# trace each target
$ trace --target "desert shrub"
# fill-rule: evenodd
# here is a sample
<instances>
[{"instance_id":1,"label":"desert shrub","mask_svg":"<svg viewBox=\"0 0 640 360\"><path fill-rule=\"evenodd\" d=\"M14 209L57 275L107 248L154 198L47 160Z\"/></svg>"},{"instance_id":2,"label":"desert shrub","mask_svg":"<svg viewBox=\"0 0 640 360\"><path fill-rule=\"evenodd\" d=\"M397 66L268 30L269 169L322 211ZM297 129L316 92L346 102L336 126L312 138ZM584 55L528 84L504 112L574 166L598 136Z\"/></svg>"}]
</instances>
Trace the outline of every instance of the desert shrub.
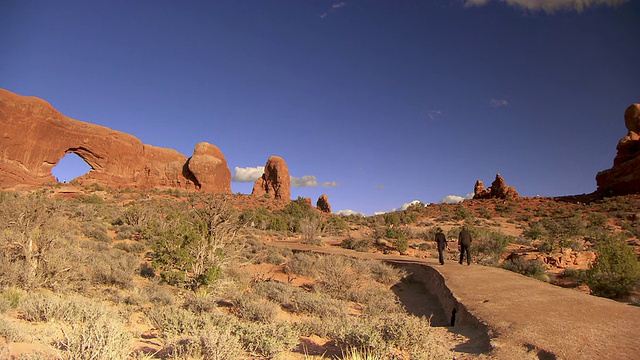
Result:
<instances>
[{"instance_id":1,"label":"desert shrub","mask_svg":"<svg viewBox=\"0 0 640 360\"><path fill-rule=\"evenodd\" d=\"M56 280L50 269L53 264L52 254L63 248L65 244L71 236L71 231L69 222L61 213L60 203L47 198L44 192L36 192L27 195L0 193L0 246L3 250L0 256L0 284L17 285L26 288L51 285Z\"/></svg>"},{"instance_id":2,"label":"desert shrub","mask_svg":"<svg viewBox=\"0 0 640 360\"><path fill-rule=\"evenodd\" d=\"M268 247L266 251L266 255L264 260L265 262L270 264L279 265L283 264L286 260L286 259L279 250L273 247Z\"/></svg>"},{"instance_id":3,"label":"desert shrub","mask_svg":"<svg viewBox=\"0 0 640 360\"><path fill-rule=\"evenodd\" d=\"M607 223L607 218L608 217L603 214L595 212L591 212L588 216L588 228L599 228L604 227Z\"/></svg>"},{"instance_id":4,"label":"desert shrub","mask_svg":"<svg viewBox=\"0 0 640 360\"><path fill-rule=\"evenodd\" d=\"M177 285L181 283L185 286L192 288L204 283L204 280L215 280L215 275L226 264L225 251L227 247L232 247L238 232L244 225L239 219L239 214L232 209L227 203L227 198L223 196L210 195L191 201L188 211L182 224L163 232L153 239L151 246L154 252L153 266L161 271L162 276ZM174 275L184 276L184 281L178 281Z\"/></svg>"},{"instance_id":5,"label":"desert shrub","mask_svg":"<svg viewBox=\"0 0 640 360\"><path fill-rule=\"evenodd\" d=\"M349 229L349 226L344 216L335 215L331 215L322 225L322 232L331 235L338 235Z\"/></svg>"},{"instance_id":6,"label":"desert shrub","mask_svg":"<svg viewBox=\"0 0 640 360\"><path fill-rule=\"evenodd\" d=\"M471 246L472 257L478 262L482 264L496 264L501 257L510 242L513 242L513 237L509 236L483 228L471 228L473 239Z\"/></svg>"},{"instance_id":7,"label":"desert shrub","mask_svg":"<svg viewBox=\"0 0 640 360\"><path fill-rule=\"evenodd\" d=\"M90 195L79 195L75 197L75 201L85 204L104 204L104 200L99 196L94 194Z\"/></svg>"},{"instance_id":8,"label":"desert shrub","mask_svg":"<svg viewBox=\"0 0 640 360\"><path fill-rule=\"evenodd\" d=\"M383 356L387 354L390 349L388 344L384 340L381 333L374 322L367 319L368 320L363 322L361 318L360 321L344 321L341 325L338 333L333 335L334 340L338 343L341 348L351 348L366 349L377 356Z\"/></svg>"},{"instance_id":9,"label":"desert shrub","mask_svg":"<svg viewBox=\"0 0 640 360\"><path fill-rule=\"evenodd\" d=\"M162 280L168 284L172 286L178 286L183 287L186 281L186 276L184 271L172 270L167 270L165 271L161 271L160 275Z\"/></svg>"},{"instance_id":10,"label":"desert shrub","mask_svg":"<svg viewBox=\"0 0 640 360\"><path fill-rule=\"evenodd\" d=\"M317 210L307 203L305 199L299 196L296 200L290 202L284 209L277 212L273 215L279 215L287 222L287 230L295 232L300 232L301 219L316 219L320 217Z\"/></svg>"},{"instance_id":11,"label":"desert shrub","mask_svg":"<svg viewBox=\"0 0 640 360\"><path fill-rule=\"evenodd\" d=\"M6 339L6 341L11 342L24 341L22 331L16 326L3 316L0 315L0 337ZM9 354L3 354L0 350L0 357L10 359Z\"/></svg>"},{"instance_id":12,"label":"desert shrub","mask_svg":"<svg viewBox=\"0 0 640 360\"><path fill-rule=\"evenodd\" d=\"M135 227L130 225L125 224L118 227L115 238L116 240L120 240L131 239L133 235L137 230Z\"/></svg>"},{"instance_id":13,"label":"desert shrub","mask_svg":"<svg viewBox=\"0 0 640 360\"><path fill-rule=\"evenodd\" d=\"M349 237L341 240L340 246L347 249L354 250L360 252L369 252L369 251L373 244L373 239L365 239L357 240Z\"/></svg>"},{"instance_id":14,"label":"desert shrub","mask_svg":"<svg viewBox=\"0 0 640 360\"><path fill-rule=\"evenodd\" d=\"M360 262L369 273L374 281L378 282L385 285L391 285L399 281L405 274L405 272L386 263L380 261L374 260L364 260Z\"/></svg>"},{"instance_id":15,"label":"desert shrub","mask_svg":"<svg viewBox=\"0 0 640 360\"><path fill-rule=\"evenodd\" d=\"M8 311L11 307L9 300L3 297L0 297L0 315Z\"/></svg>"},{"instance_id":16,"label":"desert shrub","mask_svg":"<svg viewBox=\"0 0 640 360\"><path fill-rule=\"evenodd\" d=\"M526 259L521 257L517 257L504 261L502 264L502 268L524 275L530 277L537 279L542 281L549 282L550 279L542 263L536 260L530 259Z\"/></svg>"},{"instance_id":17,"label":"desert shrub","mask_svg":"<svg viewBox=\"0 0 640 360\"><path fill-rule=\"evenodd\" d=\"M322 242L318 238L320 231L320 221L319 217L306 217L298 220L298 230L302 235L303 244L304 243L310 244L315 246L322 245Z\"/></svg>"},{"instance_id":18,"label":"desert shrub","mask_svg":"<svg viewBox=\"0 0 640 360\"><path fill-rule=\"evenodd\" d=\"M316 262L320 259L320 255L309 252L295 252L291 258L286 264L286 269L290 272L302 276L313 277L317 275Z\"/></svg>"},{"instance_id":19,"label":"desert shrub","mask_svg":"<svg viewBox=\"0 0 640 360\"><path fill-rule=\"evenodd\" d=\"M528 229L523 232L523 235L534 240L540 240L538 246L538 250L542 252L552 253L562 247L564 242L585 234L585 228L582 222L582 214L577 212L570 216L567 216L558 210L554 212L554 217L546 217L537 222L531 223Z\"/></svg>"},{"instance_id":20,"label":"desert shrub","mask_svg":"<svg viewBox=\"0 0 640 360\"><path fill-rule=\"evenodd\" d=\"M234 300L235 308L241 318L251 321L255 321L265 323L270 323L274 321L279 311L279 306L274 302L251 293L245 293Z\"/></svg>"},{"instance_id":21,"label":"desert shrub","mask_svg":"<svg viewBox=\"0 0 640 360\"><path fill-rule=\"evenodd\" d=\"M314 288L326 293L338 299L352 299L355 292L368 281L368 274L361 268L354 266L356 260L345 256L329 255L321 256L315 264L318 276L318 280L314 286Z\"/></svg>"},{"instance_id":22,"label":"desert shrub","mask_svg":"<svg viewBox=\"0 0 640 360\"><path fill-rule=\"evenodd\" d=\"M55 320L68 323L87 322L91 322L104 315L114 316L114 313L109 311L106 306L83 297L77 296L61 297L51 294L35 293L31 293L20 301L19 307L26 321L35 322L47 322Z\"/></svg>"},{"instance_id":23,"label":"desert shrub","mask_svg":"<svg viewBox=\"0 0 640 360\"><path fill-rule=\"evenodd\" d=\"M19 304L21 299L27 295L27 292L15 286L11 286L2 290L1 299L7 302L8 306L11 308L16 308Z\"/></svg>"},{"instance_id":24,"label":"desert shrub","mask_svg":"<svg viewBox=\"0 0 640 360\"><path fill-rule=\"evenodd\" d=\"M95 241L106 243L110 243L114 240L109 236L108 236L106 227L104 225L90 222L91 223L83 223L81 227L82 232L84 236Z\"/></svg>"},{"instance_id":25,"label":"desert shrub","mask_svg":"<svg viewBox=\"0 0 640 360\"><path fill-rule=\"evenodd\" d=\"M397 251L401 253L405 253L408 249L408 240L406 235L402 232L398 232L398 236L397 237L393 242L393 244Z\"/></svg>"},{"instance_id":26,"label":"desert shrub","mask_svg":"<svg viewBox=\"0 0 640 360\"><path fill-rule=\"evenodd\" d=\"M339 318L347 316L348 304L339 300L333 299L329 296L325 294L314 292L299 291L294 294L292 304L292 310L295 312L305 313L325 318Z\"/></svg>"},{"instance_id":27,"label":"desert shrub","mask_svg":"<svg viewBox=\"0 0 640 360\"><path fill-rule=\"evenodd\" d=\"M360 290L358 297L359 302L362 304L362 314L365 316L379 316L385 314L389 314L403 311L403 308L398 298L390 289L379 286L369 286Z\"/></svg>"},{"instance_id":28,"label":"desert shrub","mask_svg":"<svg viewBox=\"0 0 640 360\"><path fill-rule=\"evenodd\" d=\"M210 324L210 318L203 316L199 316L190 311L172 306L157 306L149 309L144 313L152 326L162 332L165 337L169 338L182 335L193 335Z\"/></svg>"},{"instance_id":29,"label":"desert shrub","mask_svg":"<svg viewBox=\"0 0 640 360\"><path fill-rule=\"evenodd\" d=\"M142 291L149 301L157 306L168 306L172 305L176 302L175 297L169 288L155 282L151 282L151 283L145 286Z\"/></svg>"},{"instance_id":30,"label":"desert shrub","mask_svg":"<svg viewBox=\"0 0 640 360\"><path fill-rule=\"evenodd\" d=\"M206 289L202 288L192 292L188 292L185 296L184 303L184 307L188 310L196 314L209 313L216 309L216 300Z\"/></svg>"},{"instance_id":31,"label":"desert shrub","mask_svg":"<svg viewBox=\"0 0 640 360\"><path fill-rule=\"evenodd\" d=\"M139 242L135 241L133 242L127 241L123 241L115 244L114 247L117 249L124 251L128 253L132 253L139 254L147 250L147 247L143 244Z\"/></svg>"},{"instance_id":32,"label":"desert shrub","mask_svg":"<svg viewBox=\"0 0 640 360\"><path fill-rule=\"evenodd\" d=\"M240 340L245 350L251 353L260 355L269 358L273 357L281 352L289 350L297 344L299 335L289 323L276 323L272 322L267 324L263 323L249 322L240 322L233 332Z\"/></svg>"},{"instance_id":33,"label":"desert shrub","mask_svg":"<svg viewBox=\"0 0 640 360\"><path fill-rule=\"evenodd\" d=\"M640 269L638 265L637 255L633 249L626 244L626 242L618 237L610 235L599 241L596 248L597 256L595 261L586 272L586 281L593 295L611 298L617 298L629 294L638 283L640 279Z\"/></svg>"},{"instance_id":34,"label":"desert shrub","mask_svg":"<svg viewBox=\"0 0 640 360\"><path fill-rule=\"evenodd\" d=\"M95 253L91 259L91 278L93 283L103 285L116 286L122 288L131 288L133 285L133 278L139 266L139 259L133 255L113 249L107 251Z\"/></svg>"},{"instance_id":35,"label":"desert shrub","mask_svg":"<svg viewBox=\"0 0 640 360\"><path fill-rule=\"evenodd\" d=\"M129 348L131 344L131 334L124 328L124 324L121 320L105 314L101 314L95 320L77 323L67 324L63 324L63 338L53 343L58 349L62 350L63 358L83 360L95 359L118 360L127 358L130 352Z\"/></svg>"},{"instance_id":36,"label":"desert shrub","mask_svg":"<svg viewBox=\"0 0 640 360\"><path fill-rule=\"evenodd\" d=\"M170 339L165 346L167 356L180 359L192 358L199 359L222 360L243 358L244 351L238 338L227 330L212 328L207 328L193 335L187 336L182 336Z\"/></svg>"},{"instance_id":37,"label":"desert shrub","mask_svg":"<svg viewBox=\"0 0 640 360\"><path fill-rule=\"evenodd\" d=\"M300 291L298 287L289 284L276 281L262 281L254 284L252 287L253 292L258 295L264 297L277 303L282 306L286 307L290 306L292 298L294 293Z\"/></svg>"},{"instance_id":38,"label":"desert shrub","mask_svg":"<svg viewBox=\"0 0 640 360\"><path fill-rule=\"evenodd\" d=\"M454 220L463 220L470 219L473 217L473 213L463 205L459 204L455 206L454 214L453 216Z\"/></svg>"}]
</instances>

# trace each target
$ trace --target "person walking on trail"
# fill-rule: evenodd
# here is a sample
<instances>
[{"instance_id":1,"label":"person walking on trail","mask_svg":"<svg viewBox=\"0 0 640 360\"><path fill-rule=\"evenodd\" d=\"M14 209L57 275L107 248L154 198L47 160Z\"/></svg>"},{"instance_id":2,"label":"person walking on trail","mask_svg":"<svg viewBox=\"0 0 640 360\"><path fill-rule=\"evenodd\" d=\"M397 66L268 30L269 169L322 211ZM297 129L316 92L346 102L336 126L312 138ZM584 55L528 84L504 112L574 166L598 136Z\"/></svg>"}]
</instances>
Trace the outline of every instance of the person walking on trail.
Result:
<instances>
[{"instance_id":1,"label":"person walking on trail","mask_svg":"<svg viewBox=\"0 0 640 360\"><path fill-rule=\"evenodd\" d=\"M460 256L459 263L462 264L463 262L465 253L466 253L467 263L469 266L471 262L470 255L470 246L472 242L472 237L470 232L465 225L461 230L459 234L458 241L458 245L460 252Z\"/></svg>"},{"instance_id":2,"label":"person walking on trail","mask_svg":"<svg viewBox=\"0 0 640 360\"><path fill-rule=\"evenodd\" d=\"M437 247L439 255L439 261L441 265L444 265L444 249L446 248L447 242L446 237L443 233L442 229L439 227L436 228L435 240L437 244Z\"/></svg>"}]
</instances>

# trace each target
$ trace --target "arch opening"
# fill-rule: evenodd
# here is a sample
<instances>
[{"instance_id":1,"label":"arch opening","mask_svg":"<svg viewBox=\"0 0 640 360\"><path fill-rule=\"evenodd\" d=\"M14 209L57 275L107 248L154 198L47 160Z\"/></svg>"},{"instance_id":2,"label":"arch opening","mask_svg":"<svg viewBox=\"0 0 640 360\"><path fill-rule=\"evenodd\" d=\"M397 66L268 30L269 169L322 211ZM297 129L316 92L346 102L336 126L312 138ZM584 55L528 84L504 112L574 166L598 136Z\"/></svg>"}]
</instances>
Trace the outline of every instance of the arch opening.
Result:
<instances>
[{"instance_id":1,"label":"arch opening","mask_svg":"<svg viewBox=\"0 0 640 360\"><path fill-rule=\"evenodd\" d=\"M51 173L59 183L67 183L77 178L86 174L92 170L91 166L83 159L75 153L71 152L65 154L65 156L59 160L58 164L52 168Z\"/></svg>"}]
</instances>

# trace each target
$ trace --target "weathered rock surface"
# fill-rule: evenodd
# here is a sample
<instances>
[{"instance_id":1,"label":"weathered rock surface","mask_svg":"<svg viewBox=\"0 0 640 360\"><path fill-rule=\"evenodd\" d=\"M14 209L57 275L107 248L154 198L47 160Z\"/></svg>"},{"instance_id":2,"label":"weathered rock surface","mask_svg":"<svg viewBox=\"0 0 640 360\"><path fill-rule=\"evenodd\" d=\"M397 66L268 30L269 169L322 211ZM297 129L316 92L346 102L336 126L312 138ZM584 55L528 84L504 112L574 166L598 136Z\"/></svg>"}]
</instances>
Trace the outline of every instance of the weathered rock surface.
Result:
<instances>
[{"instance_id":1,"label":"weathered rock surface","mask_svg":"<svg viewBox=\"0 0 640 360\"><path fill-rule=\"evenodd\" d=\"M266 163L264 172L260 179L258 179L254 185L251 195L260 196L267 194L271 195L275 199L283 199L290 200L290 184L291 182L288 168L286 162L281 157L275 156L271 156Z\"/></svg>"},{"instance_id":2,"label":"weathered rock surface","mask_svg":"<svg viewBox=\"0 0 640 360\"><path fill-rule=\"evenodd\" d=\"M202 142L196 145L193 156L187 162L187 167L190 172L195 177L194 181L201 190L206 192L221 193L231 193L231 174L223 154L216 146L206 142Z\"/></svg>"},{"instance_id":3,"label":"weathered rock surface","mask_svg":"<svg viewBox=\"0 0 640 360\"><path fill-rule=\"evenodd\" d=\"M597 188L597 193L604 195L622 195L636 193L640 193L640 104L633 104L626 109L625 114L625 125L628 131L627 135L618 142L617 149L617 154L612 168L598 173L596 176Z\"/></svg>"},{"instance_id":4,"label":"weathered rock surface","mask_svg":"<svg viewBox=\"0 0 640 360\"><path fill-rule=\"evenodd\" d=\"M499 173L497 174L495 179L492 183L491 187L485 189L482 181L478 180L474 187L474 195L473 199L482 199L497 198L504 199L508 198L515 199L519 197L519 195L515 188L511 186L507 186L504 180Z\"/></svg>"},{"instance_id":5,"label":"weathered rock surface","mask_svg":"<svg viewBox=\"0 0 640 360\"><path fill-rule=\"evenodd\" d=\"M68 153L74 153L84 160L92 169L88 173L76 179L80 183L95 183L114 188L147 189L157 187L166 187L230 193L231 174L223 155L215 146L204 143L198 144L191 165L187 165L187 157L172 149L162 148L144 144L134 136L105 127L71 119L63 115L41 98L21 96L0 88L0 134L2 138L0 149L0 188L9 188L18 185L39 185L56 182L50 170Z\"/></svg>"},{"instance_id":6,"label":"weathered rock surface","mask_svg":"<svg viewBox=\"0 0 640 360\"><path fill-rule=\"evenodd\" d=\"M328 195L324 194L319 197L317 201L316 206L320 211L327 213L332 213L331 206L328 199Z\"/></svg>"}]
</instances>

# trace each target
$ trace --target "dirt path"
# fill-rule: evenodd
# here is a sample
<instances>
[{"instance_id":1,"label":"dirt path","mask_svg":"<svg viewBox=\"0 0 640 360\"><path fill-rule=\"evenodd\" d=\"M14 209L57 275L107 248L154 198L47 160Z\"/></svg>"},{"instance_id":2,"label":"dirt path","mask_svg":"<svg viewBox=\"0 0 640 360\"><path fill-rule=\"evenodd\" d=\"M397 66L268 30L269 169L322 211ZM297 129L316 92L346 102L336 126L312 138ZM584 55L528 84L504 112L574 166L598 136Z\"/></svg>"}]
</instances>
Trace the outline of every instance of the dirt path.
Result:
<instances>
[{"instance_id":1,"label":"dirt path","mask_svg":"<svg viewBox=\"0 0 640 360\"><path fill-rule=\"evenodd\" d=\"M298 250L308 250L392 262L408 268L413 275L413 279L424 284L440 305L439 309L420 304L416 297L428 302L428 296L418 290L413 289L408 292L400 284L396 292L408 310L417 314L434 314L434 326L445 324L452 310L456 309L456 326L447 328L451 334L469 339L455 347L456 351L470 355L484 353L495 359L629 359L638 358L640 351L640 308L555 286L502 269L476 265L466 266L451 261L442 266L434 259L421 259L405 256L362 253L331 246L315 247L287 241L279 241L268 244Z\"/></svg>"}]
</instances>

